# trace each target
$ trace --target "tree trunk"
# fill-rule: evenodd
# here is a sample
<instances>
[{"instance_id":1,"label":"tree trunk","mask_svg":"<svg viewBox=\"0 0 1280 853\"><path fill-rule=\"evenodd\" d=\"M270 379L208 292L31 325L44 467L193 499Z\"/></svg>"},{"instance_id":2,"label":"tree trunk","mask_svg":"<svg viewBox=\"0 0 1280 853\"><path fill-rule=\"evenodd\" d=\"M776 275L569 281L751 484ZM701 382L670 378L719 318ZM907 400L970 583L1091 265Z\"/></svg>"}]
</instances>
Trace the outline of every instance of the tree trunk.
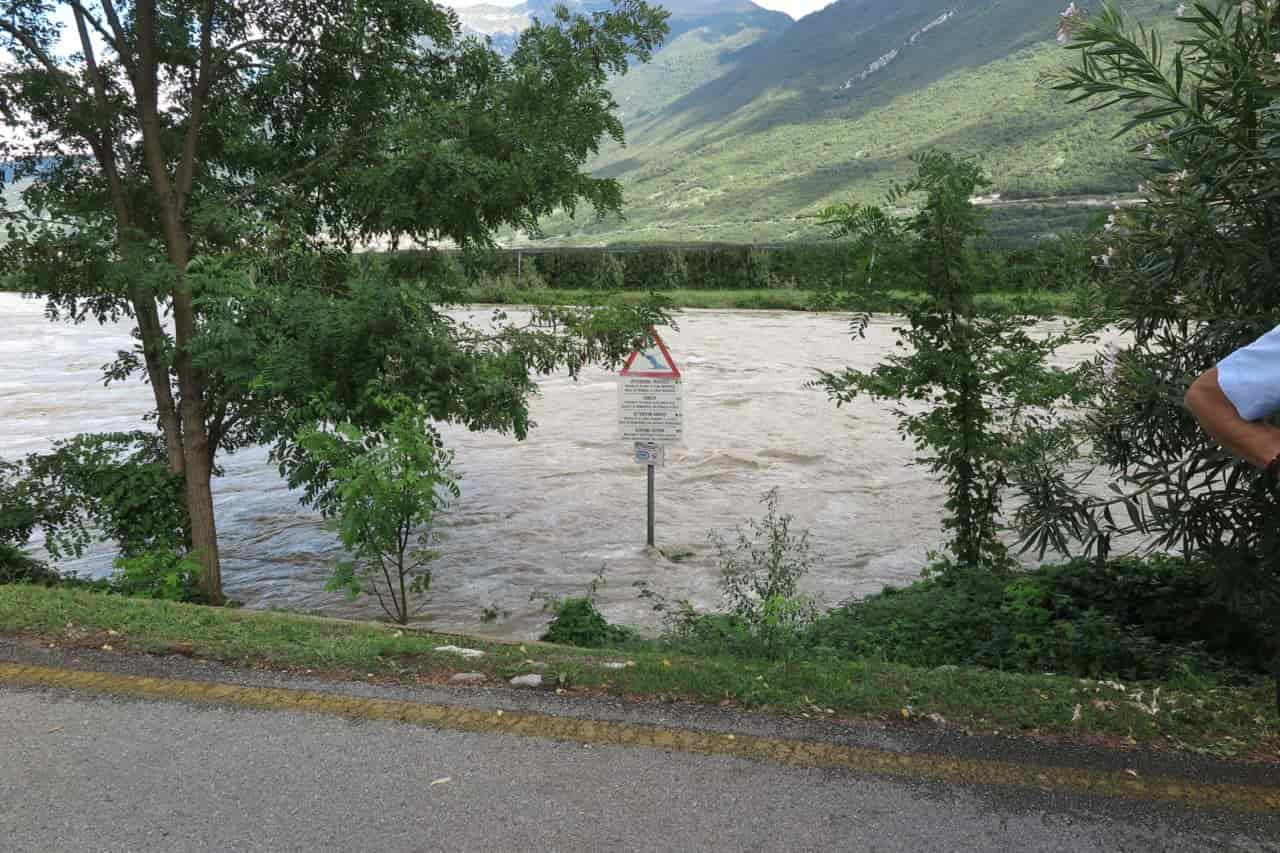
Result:
<instances>
[{"instance_id":1,"label":"tree trunk","mask_svg":"<svg viewBox=\"0 0 1280 853\"><path fill-rule=\"evenodd\" d=\"M145 366L157 407L158 421L164 435L168 464L171 472L183 476L185 469L182 435L178 412L172 393L168 368L163 359L163 350L165 343L164 329L153 296L136 290L131 298L143 346Z\"/></svg>"},{"instance_id":2,"label":"tree trunk","mask_svg":"<svg viewBox=\"0 0 1280 853\"><path fill-rule=\"evenodd\" d=\"M224 603L214 509L211 490L211 468L204 426L199 414L191 413L197 406L188 404L185 391L182 406L183 419L186 499L193 555L201 566L199 586L209 604L219 606Z\"/></svg>"},{"instance_id":3,"label":"tree trunk","mask_svg":"<svg viewBox=\"0 0 1280 853\"><path fill-rule=\"evenodd\" d=\"M203 96L207 90L210 56L210 25L213 3L207 0L202 17L201 69L177 186L168 175L159 109L158 67L160 63L156 37L157 12L155 0L138 0L135 11L137 26L137 63L132 72L136 109L143 142L143 157L159 207L160 221L169 261L174 268L171 298L175 336L174 366L178 381L178 417L181 433L181 460L193 555L201 566L200 587L210 604L223 604L220 564L211 487L212 464L209 434L205 419L203 378L192 362L190 349L197 331L192 293L184 274L192 251L189 233L183 223L183 210L194 164L196 136L199 130ZM164 422L164 404L157 393L167 437L173 426ZM170 467L179 463L170 446Z\"/></svg>"},{"instance_id":4,"label":"tree trunk","mask_svg":"<svg viewBox=\"0 0 1280 853\"><path fill-rule=\"evenodd\" d=\"M185 279L187 256L184 234L178 243L170 241L169 254L178 276L173 292L173 308L176 340L175 365L179 386L185 490L193 554L201 566L199 585L209 604L218 606L224 603L214 509L211 490L212 457L204 409L203 380L192 361L189 347L196 336L195 313L190 288Z\"/></svg>"},{"instance_id":5,"label":"tree trunk","mask_svg":"<svg viewBox=\"0 0 1280 853\"><path fill-rule=\"evenodd\" d=\"M401 625L407 625L409 620L409 610L407 600L406 573L404 550L402 547L398 563L398 576L400 592L398 620Z\"/></svg>"}]
</instances>

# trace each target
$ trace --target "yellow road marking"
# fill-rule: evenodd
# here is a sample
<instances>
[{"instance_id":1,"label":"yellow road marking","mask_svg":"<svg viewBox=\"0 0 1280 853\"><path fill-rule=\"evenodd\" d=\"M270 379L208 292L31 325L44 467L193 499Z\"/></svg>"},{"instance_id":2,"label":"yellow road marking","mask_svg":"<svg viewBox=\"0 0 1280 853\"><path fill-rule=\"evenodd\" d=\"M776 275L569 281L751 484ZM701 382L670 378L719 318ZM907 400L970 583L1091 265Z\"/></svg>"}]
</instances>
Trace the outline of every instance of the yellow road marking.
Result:
<instances>
[{"instance_id":1,"label":"yellow road marking","mask_svg":"<svg viewBox=\"0 0 1280 853\"><path fill-rule=\"evenodd\" d=\"M355 719L392 721L451 730L547 738L591 744L622 745L777 762L801 767L838 769L893 778L1045 790L1174 803L1212 809L1257 813L1280 812L1280 788L1218 783L1203 783L1169 777L1134 777L1122 771L1104 771L922 754L905 754L865 747L728 734L530 713L349 696L291 689L254 687L0 663L0 684L80 690L115 696L181 701L206 705L231 705L262 710L308 712Z\"/></svg>"}]
</instances>

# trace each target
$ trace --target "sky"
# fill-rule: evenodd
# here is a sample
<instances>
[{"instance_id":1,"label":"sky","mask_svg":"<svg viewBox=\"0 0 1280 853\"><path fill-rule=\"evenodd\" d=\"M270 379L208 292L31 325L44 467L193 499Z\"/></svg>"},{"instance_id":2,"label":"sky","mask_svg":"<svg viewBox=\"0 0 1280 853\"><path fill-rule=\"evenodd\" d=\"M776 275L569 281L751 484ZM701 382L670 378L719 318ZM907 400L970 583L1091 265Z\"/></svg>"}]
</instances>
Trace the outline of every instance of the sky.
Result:
<instances>
[{"instance_id":1,"label":"sky","mask_svg":"<svg viewBox=\"0 0 1280 853\"><path fill-rule=\"evenodd\" d=\"M821 9L835 0L755 0L756 4L765 8L783 12L798 20L799 18Z\"/></svg>"}]
</instances>

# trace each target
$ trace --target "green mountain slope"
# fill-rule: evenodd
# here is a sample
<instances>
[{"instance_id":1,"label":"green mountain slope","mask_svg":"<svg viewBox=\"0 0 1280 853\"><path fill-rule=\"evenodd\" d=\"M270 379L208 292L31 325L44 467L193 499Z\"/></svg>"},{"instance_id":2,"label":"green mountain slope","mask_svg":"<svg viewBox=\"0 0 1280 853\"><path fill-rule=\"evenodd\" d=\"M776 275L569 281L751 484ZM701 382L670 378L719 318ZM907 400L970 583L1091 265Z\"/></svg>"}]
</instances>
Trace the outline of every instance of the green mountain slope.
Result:
<instances>
[{"instance_id":1,"label":"green mountain slope","mask_svg":"<svg viewBox=\"0 0 1280 853\"><path fill-rule=\"evenodd\" d=\"M793 24L787 15L763 9L751 2L685 3L672 10L671 34L650 63L636 66L613 86L613 92L621 107L621 117L630 132L638 132L663 120L667 110L703 89L706 85L735 71L742 57L751 48L775 39Z\"/></svg>"},{"instance_id":2,"label":"green mountain slope","mask_svg":"<svg viewBox=\"0 0 1280 853\"><path fill-rule=\"evenodd\" d=\"M738 69L739 58L750 48L774 39L790 28L794 21L783 13L767 10L747 0L667 0L661 4L670 12L668 37L650 63L633 65L632 70L612 86L615 96L621 107L620 114L628 127L642 128L649 122L662 119L664 112L680 101ZM558 0L532 0L512 7L481 4L456 9L465 32L488 36L498 51L510 53L520 32L535 19L549 19ZM577 0L568 4L575 12L607 8L609 0Z\"/></svg>"},{"instance_id":3,"label":"green mountain slope","mask_svg":"<svg viewBox=\"0 0 1280 853\"><path fill-rule=\"evenodd\" d=\"M1037 199L1105 195L1130 191L1141 180L1125 144L1110 138L1120 123L1114 113L1090 114L1050 89L1043 78L1073 61L1055 40L1061 0L842 0L776 34L719 56L716 65L702 64L702 85L673 84L669 94L655 95L639 110L624 100L631 88L664 72L664 54L691 49L676 39L649 66L618 82L629 144L603 150L595 169L623 181L627 198L626 219L549 221L544 231L557 242L584 243L666 240L764 241L822 236L812 215L833 200L879 200L890 183L911 173L910 155L936 146L979 157L995 180L993 191L1008 199ZM1129 0L1123 7L1131 15L1147 22L1172 22L1176 0Z\"/></svg>"}]
</instances>

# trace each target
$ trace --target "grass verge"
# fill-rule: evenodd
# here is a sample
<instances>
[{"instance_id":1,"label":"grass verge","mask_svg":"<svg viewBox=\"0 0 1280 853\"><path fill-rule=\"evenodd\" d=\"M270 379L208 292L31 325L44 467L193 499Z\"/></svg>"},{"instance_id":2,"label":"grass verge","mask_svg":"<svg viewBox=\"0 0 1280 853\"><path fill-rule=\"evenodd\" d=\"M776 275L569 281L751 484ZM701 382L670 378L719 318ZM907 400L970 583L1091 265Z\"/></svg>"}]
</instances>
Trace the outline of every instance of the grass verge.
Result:
<instances>
[{"instance_id":1,"label":"grass verge","mask_svg":"<svg viewBox=\"0 0 1280 853\"><path fill-rule=\"evenodd\" d=\"M1050 675L1025 675L978 669L924 669L864 660L776 661L713 656L699 657L638 649L616 652L534 644L489 643L374 624L340 622L296 615L210 608L67 589L16 584L0 587L0 631L65 645L187 655L235 663L406 679L442 679L457 671L480 671L500 679L533 671L530 660L543 663L544 684L562 689L721 702L831 716L938 722L979 731L1021 732L1123 744L1170 746L1221 756L1280 758L1280 728L1269 687L1227 688L1192 681L1117 685ZM486 651L485 657L468 661L436 647L459 643ZM604 661L625 661L622 669L603 668Z\"/></svg>"},{"instance_id":2,"label":"grass verge","mask_svg":"<svg viewBox=\"0 0 1280 853\"><path fill-rule=\"evenodd\" d=\"M813 310L814 292L796 289L763 289L717 290L678 289L658 291L677 308L731 310L780 310L803 311ZM496 286L476 286L467 291L466 300L475 304L553 304L560 303L594 305L617 301L638 303L650 296L647 291L612 291L569 289L524 289ZM1073 292L1044 290L1025 292L991 292L978 294L975 300L981 309L1015 311L1036 316L1071 316L1078 313L1079 295ZM890 291L883 294L870 294L863 303L842 305L840 311L868 311L882 313L900 313L906 305L922 296L908 291Z\"/></svg>"}]
</instances>

